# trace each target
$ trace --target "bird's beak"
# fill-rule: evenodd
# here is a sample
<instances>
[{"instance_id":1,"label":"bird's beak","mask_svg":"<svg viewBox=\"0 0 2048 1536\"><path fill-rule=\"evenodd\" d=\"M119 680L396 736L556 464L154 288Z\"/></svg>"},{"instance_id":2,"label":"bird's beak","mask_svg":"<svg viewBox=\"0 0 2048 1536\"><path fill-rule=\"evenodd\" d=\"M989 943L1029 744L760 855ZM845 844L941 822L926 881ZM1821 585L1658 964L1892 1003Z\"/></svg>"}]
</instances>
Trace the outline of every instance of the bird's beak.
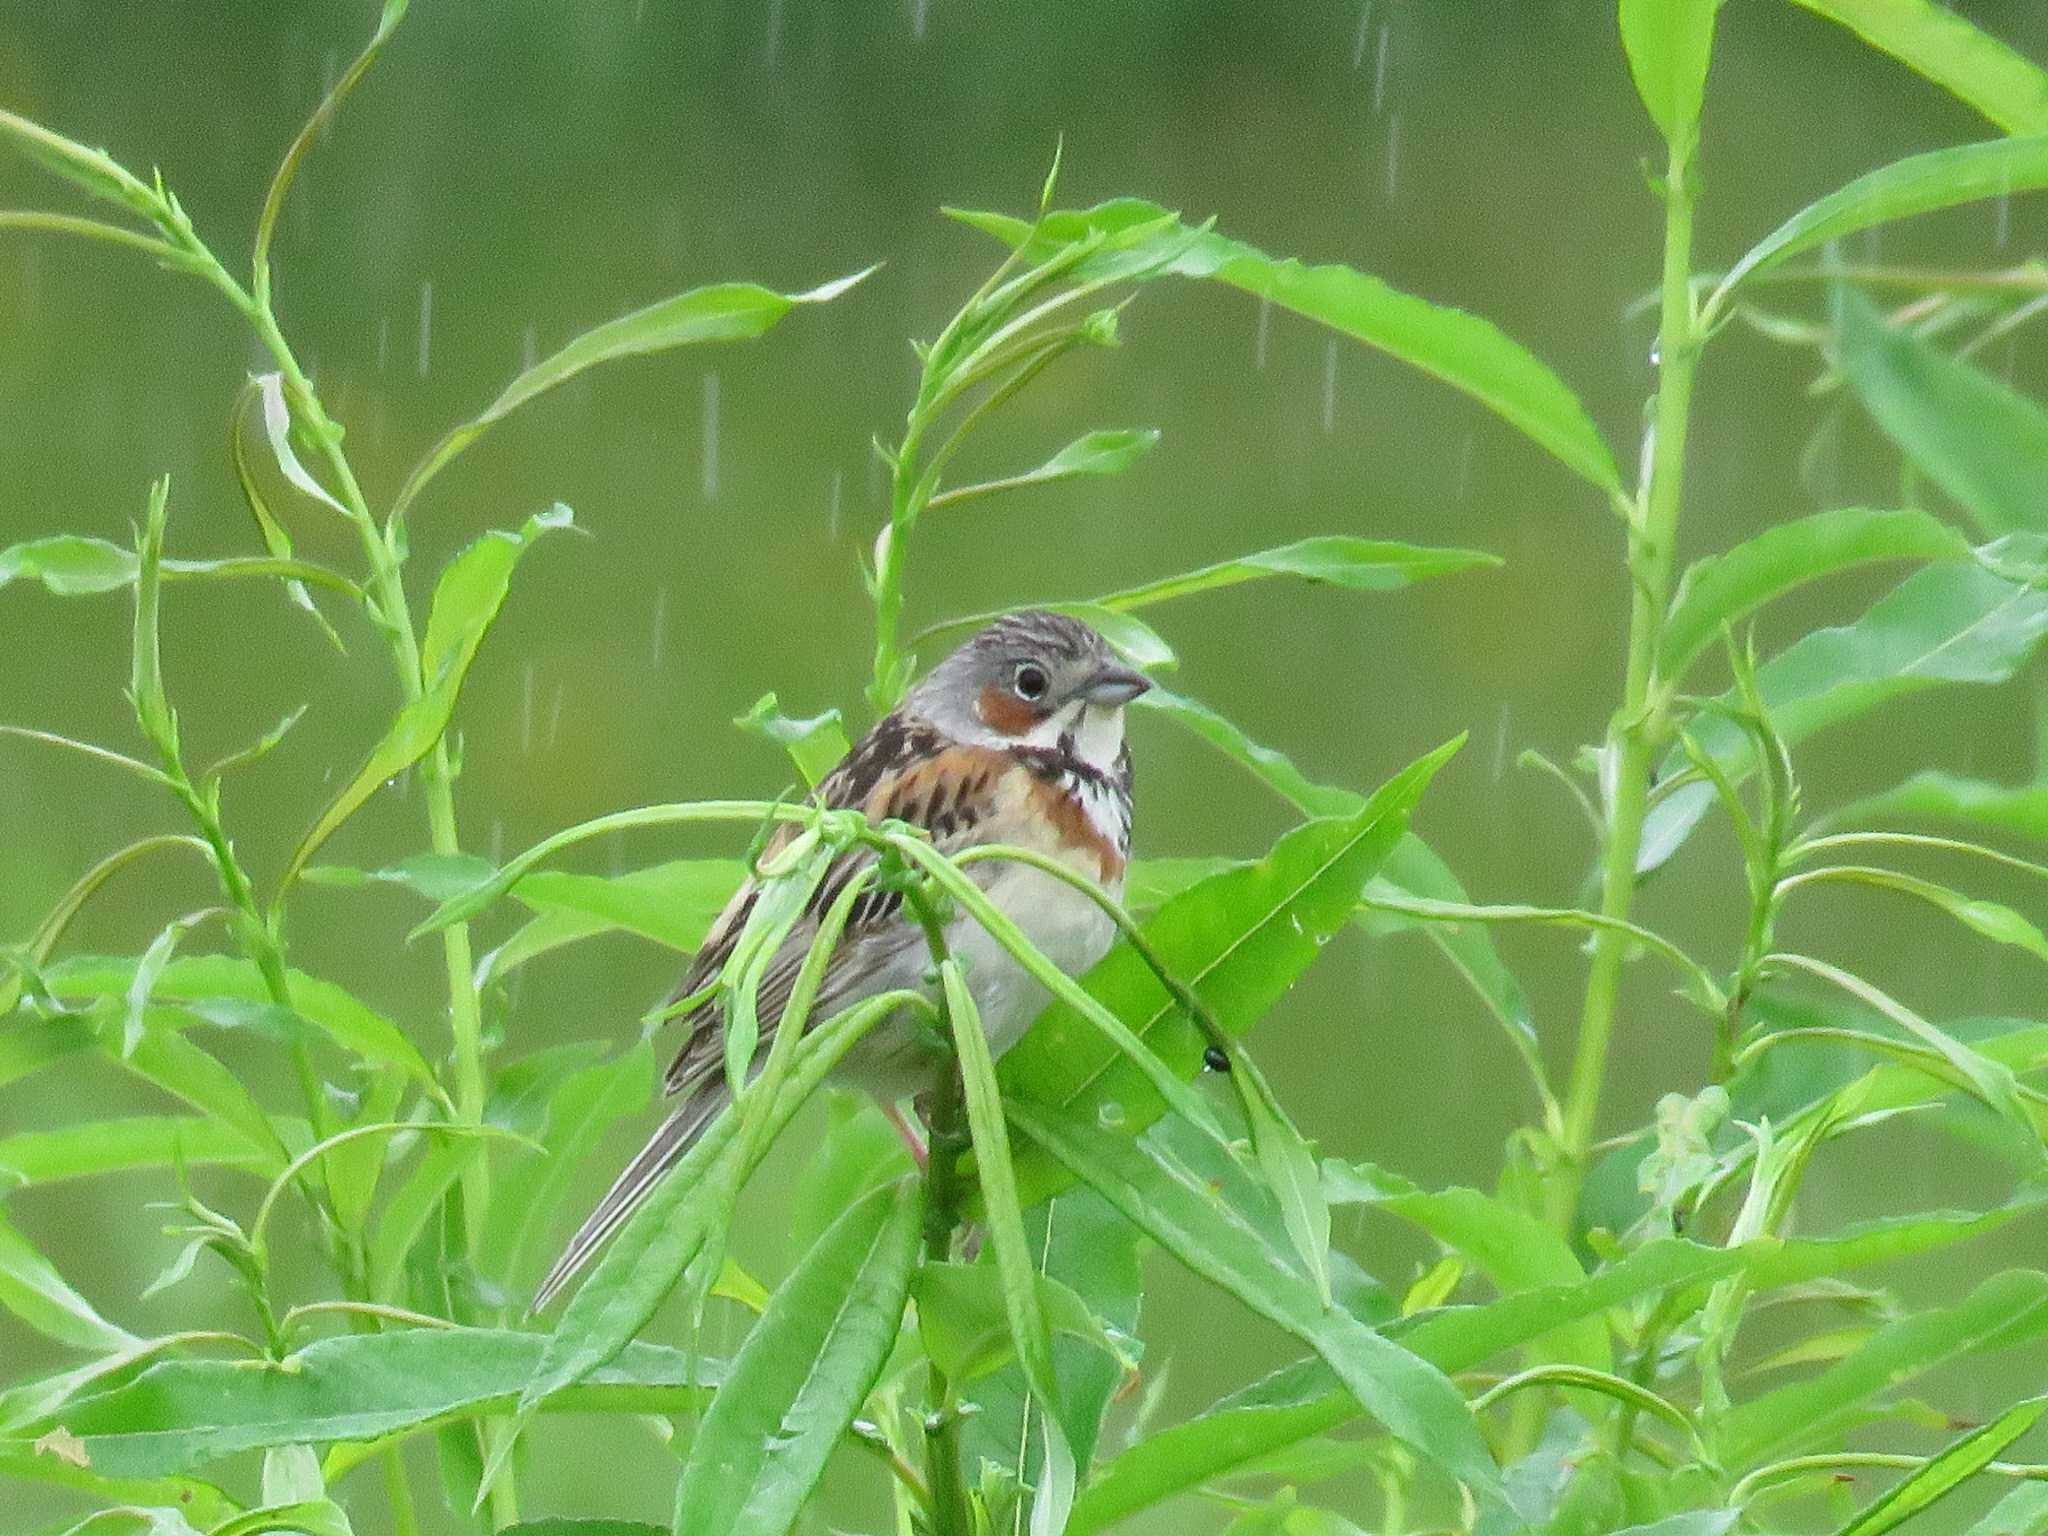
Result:
<instances>
[{"instance_id":1,"label":"bird's beak","mask_svg":"<svg viewBox=\"0 0 2048 1536\"><path fill-rule=\"evenodd\" d=\"M1090 704L1109 708L1122 707L1149 690L1152 684L1144 674L1118 663L1110 662L1098 669L1080 690L1080 696Z\"/></svg>"}]
</instances>

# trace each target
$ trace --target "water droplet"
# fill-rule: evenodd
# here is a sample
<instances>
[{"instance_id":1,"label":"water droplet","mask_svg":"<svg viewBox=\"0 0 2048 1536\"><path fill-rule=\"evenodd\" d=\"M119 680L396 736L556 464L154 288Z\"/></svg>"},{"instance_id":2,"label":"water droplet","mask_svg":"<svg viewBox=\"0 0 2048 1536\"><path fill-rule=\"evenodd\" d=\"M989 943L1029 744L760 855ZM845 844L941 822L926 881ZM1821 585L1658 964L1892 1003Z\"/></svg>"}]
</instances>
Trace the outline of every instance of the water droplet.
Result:
<instances>
[{"instance_id":1,"label":"water droplet","mask_svg":"<svg viewBox=\"0 0 2048 1536\"><path fill-rule=\"evenodd\" d=\"M1256 370L1263 371L1267 365L1268 344L1272 304L1269 298L1261 297L1258 305L1254 352L1254 365Z\"/></svg>"},{"instance_id":2,"label":"water droplet","mask_svg":"<svg viewBox=\"0 0 2048 1536\"><path fill-rule=\"evenodd\" d=\"M844 470L835 469L832 477L828 505L828 540L835 542L839 539L842 527Z\"/></svg>"},{"instance_id":3,"label":"water droplet","mask_svg":"<svg viewBox=\"0 0 2048 1536\"><path fill-rule=\"evenodd\" d=\"M776 65L780 47L784 13L784 0L771 0L768 10L763 62L771 71Z\"/></svg>"},{"instance_id":4,"label":"water droplet","mask_svg":"<svg viewBox=\"0 0 2048 1536\"><path fill-rule=\"evenodd\" d=\"M1097 1117L1099 1126L1106 1130L1119 1130L1126 1122L1126 1112L1123 1105L1114 1101L1108 1101L1098 1106Z\"/></svg>"},{"instance_id":5,"label":"water droplet","mask_svg":"<svg viewBox=\"0 0 2048 1536\"><path fill-rule=\"evenodd\" d=\"M531 370L538 360L537 343L537 327L530 321L523 329L521 343L521 371Z\"/></svg>"},{"instance_id":6,"label":"water droplet","mask_svg":"<svg viewBox=\"0 0 2048 1536\"><path fill-rule=\"evenodd\" d=\"M1459 451L1454 479L1453 499L1462 501L1469 497L1473 470L1475 447L1475 437L1469 433L1464 436Z\"/></svg>"},{"instance_id":7,"label":"water droplet","mask_svg":"<svg viewBox=\"0 0 2048 1536\"><path fill-rule=\"evenodd\" d=\"M2010 212L2011 196L2009 192L2002 192L1997 198L1994 204L1994 249L2003 250L2008 246L2010 232Z\"/></svg>"},{"instance_id":8,"label":"water droplet","mask_svg":"<svg viewBox=\"0 0 2048 1536\"><path fill-rule=\"evenodd\" d=\"M650 669L660 669L664 652L667 615L668 588L665 584L657 589L654 602L650 663Z\"/></svg>"},{"instance_id":9,"label":"water droplet","mask_svg":"<svg viewBox=\"0 0 2048 1536\"><path fill-rule=\"evenodd\" d=\"M423 379L429 375L430 367L433 286L431 280L423 279L421 284L418 321L417 354L416 364L418 376Z\"/></svg>"},{"instance_id":10,"label":"water droplet","mask_svg":"<svg viewBox=\"0 0 2048 1536\"><path fill-rule=\"evenodd\" d=\"M387 315L380 317L378 324L375 350L376 368L380 376L385 372L388 364L390 337L390 319Z\"/></svg>"},{"instance_id":11,"label":"water droplet","mask_svg":"<svg viewBox=\"0 0 2048 1536\"><path fill-rule=\"evenodd\" d=\"M1385 190L1387 199L1390 203L1395 199L1397 192L1400 157L1400 138L1401 118L1398 112L1390 115L1388 119Z\"/></svg>"},{"instance_id":12,"label":"water droplet","mask_svg":"<svg viewBox=\"0 0 2048 1536\"><path fill-rule=\"evenodd\" d=\"M1661 367L1661 341L1652 343L1649 354L1649 362L1652 368Z\"/></svg>"},{"instance_id":13,"label":"water droplet","mask_svg":"<svg viewBox=\"0 0 2048 1536\"><path fill-rule=\"evenodd\" d=\"M1510 726L1511 706L1503 702L1497 722L1491 771L1493 780L1498 783L1504 775Z\"/></svg>"},{"instance_id":14,"label":"water droplet","mask_svg":"<svg viewBox=\"0 0 2048 1536\"><path fill-rule=\"evenodd\" d=\"M913 40L920 42L924 39L928 20L929 0L910 0L910 16Z\"/></svg>"},{"instance_id":15,"label":"water droplet","mask_svg":"<svg viewBox=\"0 0 2048 1536\"><path fill-rule=\"evenodd\" d=\"M702 491L707 501L716 499L718 482L719 375L716 370L705 374L702 408Z\"/></svg>"},{"instance_id":16,"label":"water droplet","mask_svg":"<svg viewBox=\"0 0 2048 1536\"><path fill-rule=\"evenodd\" d=\"M488 858L493 868L502 866L505 835L505 830L502 818L493 818L488 845L489 849Z\"/></svg>"},{"instance_id":17,"label":"water droplet","mask_svg":"<svg viewBox=\"0 0 2048 1536\"><path fill-rule=\"evenodd\" d=\"M1372 97L1372 112L1377 115L1382 109L1387 75L1391 26L1391 21L1382 23L1378 34Z\"/></svg>"},{"instance_id":18,"label":"water droplet","mask_svg":"<svg viewBox=\"0 0 2048 1536\"><path fill-rule=\"evenodd\" d=\"M552 750L556 743L559 733L563 710L565 694L565 684L558 681L552 694L546 740L547 749Z\"/></svg>"}]
</instances>

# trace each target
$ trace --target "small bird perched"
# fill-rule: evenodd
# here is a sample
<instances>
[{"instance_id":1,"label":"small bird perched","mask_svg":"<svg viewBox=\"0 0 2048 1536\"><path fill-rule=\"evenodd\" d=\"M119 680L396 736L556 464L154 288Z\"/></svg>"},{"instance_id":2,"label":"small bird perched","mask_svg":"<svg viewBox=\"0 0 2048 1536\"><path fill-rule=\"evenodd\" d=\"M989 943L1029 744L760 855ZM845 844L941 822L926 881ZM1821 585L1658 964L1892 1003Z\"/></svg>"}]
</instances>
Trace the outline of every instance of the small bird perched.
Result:
<instances>
[{"instance_id":1,"label":"small bird perched","mask_svg":"<svg viewBox=\"0 0 2048 1536\"><path fill-rule=\"evenodd\" d=\"M1151 686L1144 675L1119 662L1098 632L1073 618L1030 610L991 623L932 669L817 787L826 808L858 808L873 822L894 818L924 829L946 854L985 844L1015 845L1050 854L1120 895L1129 850L1133 774L1124 732L1124 706ZM542 1307L624 1221L730 1099L717 997L683 1016L689 1032L664 1077L666 1091L682 1099L584 1222L538 1289L533 1306ZM926 936L895 895L878 891L860 900L825 969L812 1016L820 1020L882 992L923 985L931 964ZM1031 866L992 859L969 868L994 904L1059 968L1077 976L1100 960L1114 939L1114 924L1086 894ZM1016 1042L1048 995L972 918L960 916L944 932L949 951L965 961L967 980L994 1055ZM908 1021L892 1018L856 1045L839 1068L840 1078L869 1090L888 1108L930 1080L931 1056ZM872 851L858 847L841 856L763 975L758 1004L764 1052L823 914ZM761 890L750 878L722 911L673 996L687 997L709 986L727 960ZM771 854L794 838L796 826L786 823L767 846Z\"/></svg>"}]
</instances>

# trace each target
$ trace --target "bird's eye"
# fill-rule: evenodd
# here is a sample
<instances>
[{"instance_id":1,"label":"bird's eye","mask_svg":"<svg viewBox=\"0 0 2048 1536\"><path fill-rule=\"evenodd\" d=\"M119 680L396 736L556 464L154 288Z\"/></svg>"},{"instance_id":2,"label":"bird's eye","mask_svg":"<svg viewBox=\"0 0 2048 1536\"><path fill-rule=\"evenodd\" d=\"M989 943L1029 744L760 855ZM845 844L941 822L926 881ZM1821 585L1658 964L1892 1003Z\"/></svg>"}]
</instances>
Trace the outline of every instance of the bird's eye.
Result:
<instances>
[{"instance_id":1,"label":"bird's eye","mask_svg":"<svg viewBox=\"0 0 2048 1536\"><path fill-rule=\"evenodd\" d=\"M1043 697L1049 688L1049 679L1044 669L1034 664L1026 663L1018 668L1013 681L1014 690L1019 697L1028 701L1035 701Z\"/></svg>"}]
</instances>

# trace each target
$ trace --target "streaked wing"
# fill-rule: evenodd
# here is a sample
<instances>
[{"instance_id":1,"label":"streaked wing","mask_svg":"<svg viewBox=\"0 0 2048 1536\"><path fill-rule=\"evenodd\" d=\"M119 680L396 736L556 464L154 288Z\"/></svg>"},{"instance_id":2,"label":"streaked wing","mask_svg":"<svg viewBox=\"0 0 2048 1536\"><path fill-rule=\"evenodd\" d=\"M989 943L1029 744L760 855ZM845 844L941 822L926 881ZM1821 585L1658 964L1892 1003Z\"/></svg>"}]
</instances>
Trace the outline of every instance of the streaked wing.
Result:
<instances>
[{"instance_id":1,"label":"streaked wing","mask_svg":"<svg viewBox=\"0 0 2048 1536\"><path fill-rule=\"evenodd\" d=\"M942 850L956 849L980 840L979 829L991 817L1004 776L1017 771L1014 759L997 750L952 742L922 721L893 714L884 718L819 786L820 799L830 809L860 808L871 821L899 820L925 829ZM871 892L860 898L823 976L815 1017L823 1017L859 998L861 983L922 937L901 918L899 893ZM788 939L767 965L757 997L764 1046L788 1000L821 918L857 873L875 862L873 850L857 846L834 861ZM714 997L683 1017L690 1032L665 1074L669 1094L693 1090L722 1066L721 999ZM710 984L727 962L759 895L759 885L750 878L721 913L673 996L686 997ZM770 839L765 857L789 845L797 829L788 823Z\"/></svg>"}]
</instances>

